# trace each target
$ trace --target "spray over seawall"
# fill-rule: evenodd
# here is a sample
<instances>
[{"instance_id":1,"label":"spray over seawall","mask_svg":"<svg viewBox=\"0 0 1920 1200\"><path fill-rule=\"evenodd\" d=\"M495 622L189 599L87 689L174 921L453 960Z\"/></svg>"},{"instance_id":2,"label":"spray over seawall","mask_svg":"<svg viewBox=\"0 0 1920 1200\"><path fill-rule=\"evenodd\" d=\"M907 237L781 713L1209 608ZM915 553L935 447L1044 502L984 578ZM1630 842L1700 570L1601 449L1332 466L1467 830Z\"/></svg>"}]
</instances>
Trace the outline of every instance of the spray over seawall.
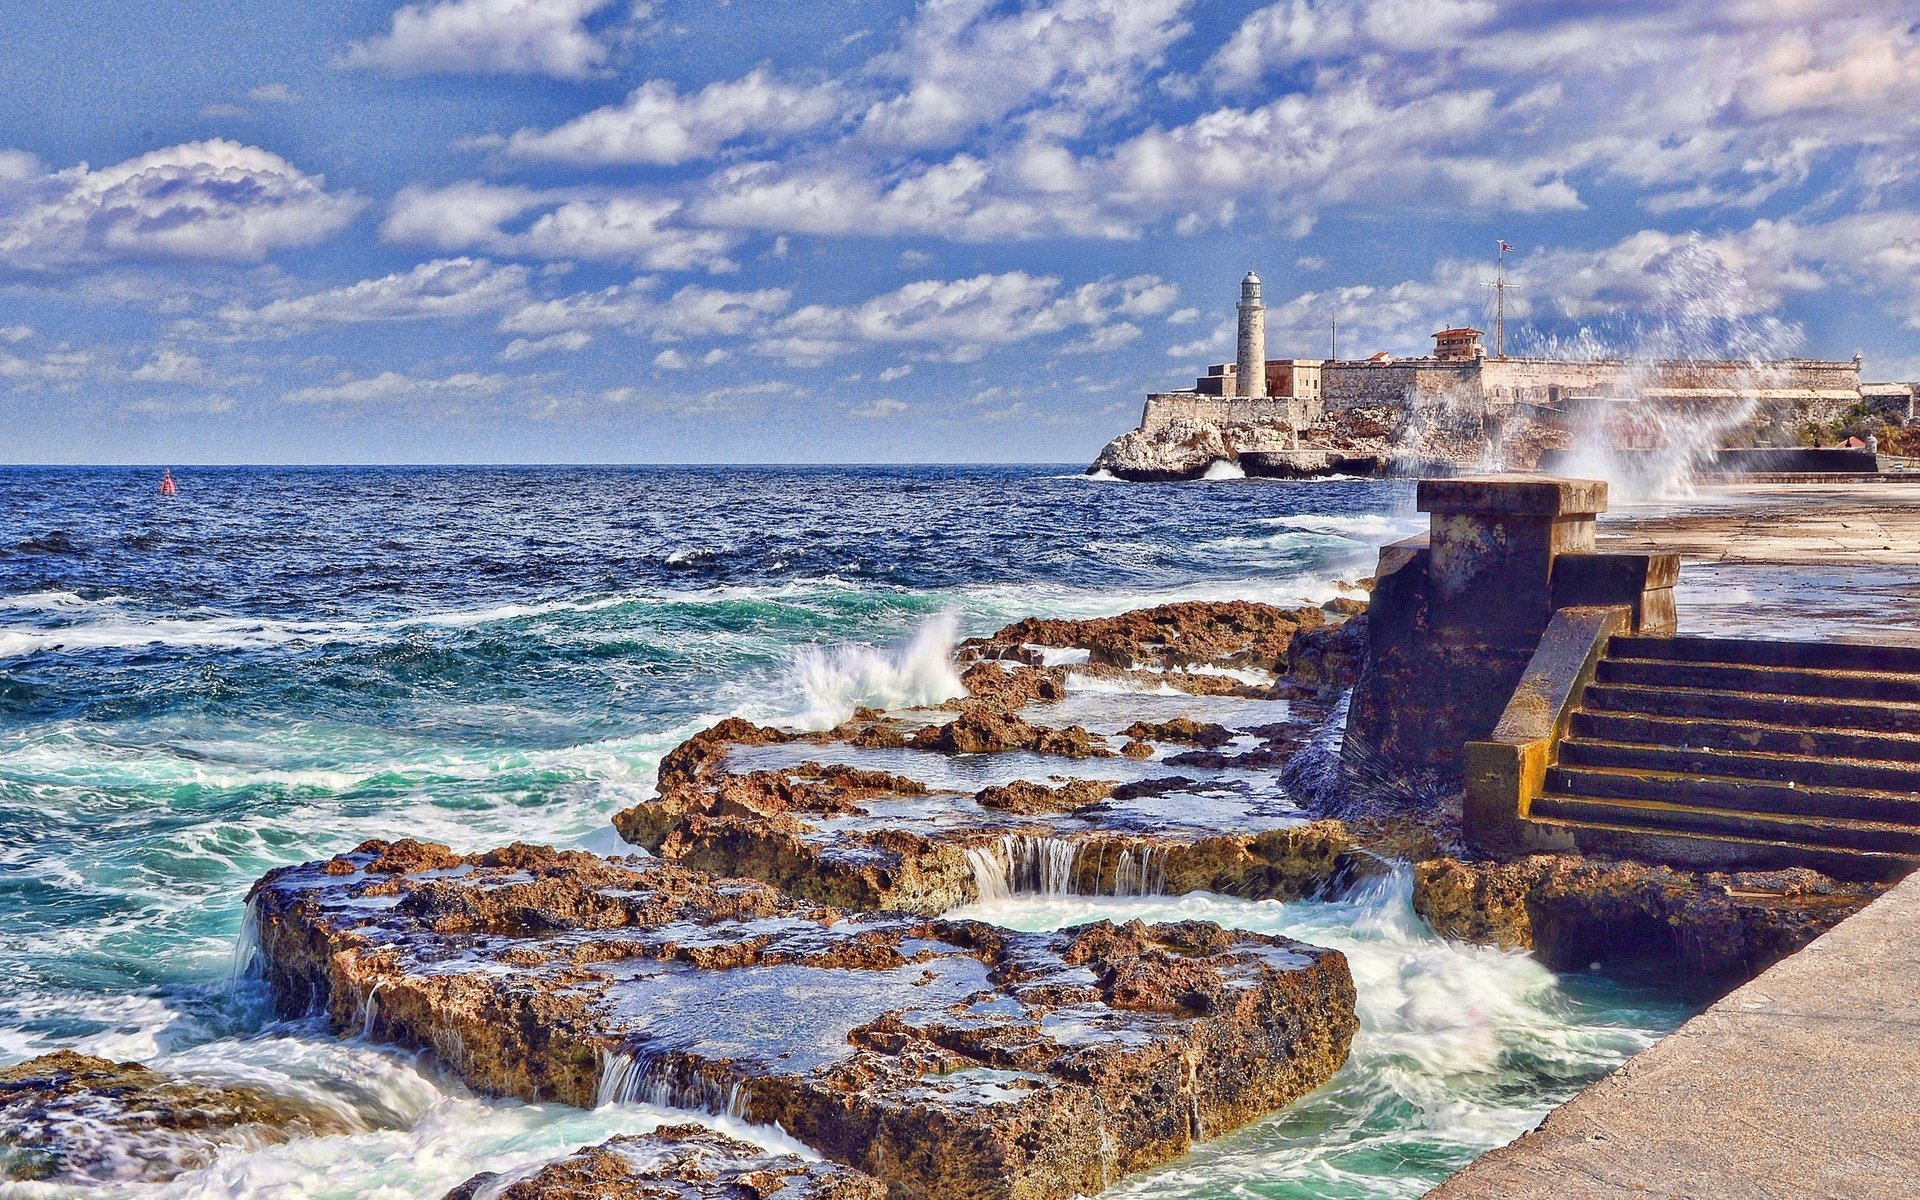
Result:
<instances>
[{"instance_id":1,"label":"spray over seawall","mask_svg":"<svg viewBox=\"0 0 1920 1200\"><path fill-rule=\"evenodd\" d=\"M1800 388L1786 359L1802 342L1801 328L1769 313L1773 301L1697 234L1648 260L1637 283L1645 292L1630 309L1599 316L1565 337L1524 329L1515 340L1525 356L1609 365L1608 378L1578 403L1562 402L1568 448L1555 458L1556 474L1607 480L1616 500L1649 500L1690 496L1722 447L1756 438L1776 442L1789 441L1795 430L1776 427L1790 396ZM1495 455L1505 458L1510 447L1499 445Z\"/></svg>"}]
</instances>

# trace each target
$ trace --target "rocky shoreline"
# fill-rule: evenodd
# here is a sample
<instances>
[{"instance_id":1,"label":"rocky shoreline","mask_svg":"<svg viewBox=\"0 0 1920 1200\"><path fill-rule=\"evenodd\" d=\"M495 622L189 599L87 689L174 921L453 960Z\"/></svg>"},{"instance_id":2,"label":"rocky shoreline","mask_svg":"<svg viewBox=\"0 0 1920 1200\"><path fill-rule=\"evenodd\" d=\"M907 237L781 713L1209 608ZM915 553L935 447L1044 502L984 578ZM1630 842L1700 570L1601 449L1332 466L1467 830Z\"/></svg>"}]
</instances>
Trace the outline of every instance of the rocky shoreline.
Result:
<instances>
[{"instance_id":1,"label":"rocky shoreline","mask_svg":"<svg viewBox=\"0 0 1920 1200\"><path fill-rule=\"evenodd\" d=\"M426 1050L480 1092L581 1106L641 1098L778 1126L839 1168L779 1156L693 1130L617 1139L518 1178L470 1180L455 1196L1061 1197L1090 1193L1288 1105L1335 1074L1356 1028L1353 980L1339 952L1202 922L1084 926L1027 934L943 915L958 906L1016 895L1220 894L1254 900L1337 898L1388 872L1408 872L1415 908L1443 937L1528 951L1555 970L1654 975L1710 998L1794 951L1885 890L1801 870L1720 875L1563 854L1494 861L1464 848L1457 792L1386 785L1381 803L1324 806L1340 775L1341 694L1364 665L1364 602L1349 597L1317 609L1196 601L1086 621L1027 619L955 651L966 695L927 709L858 712L828 731L781 730L732 717L690 738L662 761L656 797L616 814L618 833L649 855L617 858L520 844L472 854L402 838L268 874L250 893L262 971L285 1015L322 1012L335 1032ZM89 1087L0 1093L0 1115L25 1129ZM36 1178L85 1179L53 1149L32 1160ZM274 1127L233 1106L232 1128Z\"/></svg>"}]
</instances>

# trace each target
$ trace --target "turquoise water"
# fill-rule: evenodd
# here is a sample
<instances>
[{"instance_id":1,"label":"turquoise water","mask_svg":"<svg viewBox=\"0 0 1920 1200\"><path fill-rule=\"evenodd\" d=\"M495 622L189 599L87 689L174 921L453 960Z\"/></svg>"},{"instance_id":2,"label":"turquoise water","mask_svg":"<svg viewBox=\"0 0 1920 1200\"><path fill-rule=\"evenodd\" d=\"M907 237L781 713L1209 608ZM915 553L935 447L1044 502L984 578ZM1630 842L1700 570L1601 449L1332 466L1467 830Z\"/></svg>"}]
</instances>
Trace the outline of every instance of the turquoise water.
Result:
<instances>
[{"instance_id":1,"label":"turquoise water","mask_svg":"<svg viewBox=\"0 0 1920 1200\"><path fill-rule=\"evenodd\" d=\"M0 1063L65 1045L203 1078L253 1081L335 1108L358 1134L246 1149L145 1192L169 1196L434 1197L474 1171L524 1163L661 1117L638 1107L585 1113L479 1100L414 1059L266 1020L257 995L231 978L246 886L270 867L329 855L371 837L418 836L475 849L517 839L619 850L606 818L649 793L660 755L721 715L822 722L858 703L907 704L932 697L947 644L1023 615L1090 615L1197 595L1314 602L1370 567L1376 543L1414 528L1405 484L1226 482L1160 487L1104 484L1045 469L233 470L182 473L182 495L162 501L144 471L0 471L0 929ZM1561 981L1521 959L1447 947L1413 924L1383 979L1412 978L1402 1009L1496 1013L1478 1034L1491 1074L1389 1055L1278 1123L1235 1135L1141 1185L1153 1195L1415 1195L1472 1147L1507 1140L1547 1104L1672 1024L1678 1012L1594 985ZM1327 945L1371 927L1354 905L1237 908L1221 900L1217 920L1306 922ZM1294 1184L1267 1153L1277 1144L1339 1164L1339 1176ZM1544 1022L1557 1051L1514 1037ZM0 1185L0 1194L46 1194L40 1185Z\"/></svg>"}]
</instances>

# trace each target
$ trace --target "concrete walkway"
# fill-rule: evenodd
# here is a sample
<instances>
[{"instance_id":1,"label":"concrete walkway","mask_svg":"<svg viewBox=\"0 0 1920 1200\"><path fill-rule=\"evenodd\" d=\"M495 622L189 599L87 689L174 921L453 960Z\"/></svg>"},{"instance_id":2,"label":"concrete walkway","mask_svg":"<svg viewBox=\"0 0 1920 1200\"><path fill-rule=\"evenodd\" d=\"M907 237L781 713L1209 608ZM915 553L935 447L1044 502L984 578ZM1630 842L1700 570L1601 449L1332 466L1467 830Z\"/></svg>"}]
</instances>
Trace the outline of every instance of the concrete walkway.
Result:
<instances>
[{"instance_id":1,"label":"concrete walkway","mask_svg":"<svg viewBox=\"0 0 1920 1200\"><path fill-rule=\"evenodd\" d=\"M1428 1195L1428 1200L1576 1200L1676 1198L1691 1200L1909 1200L1920 1195L1920 875L1915 875L1818 940L1736 991L1554 1112L1539 1129L1481 1158Z\"/></svg>"}]
</instances>

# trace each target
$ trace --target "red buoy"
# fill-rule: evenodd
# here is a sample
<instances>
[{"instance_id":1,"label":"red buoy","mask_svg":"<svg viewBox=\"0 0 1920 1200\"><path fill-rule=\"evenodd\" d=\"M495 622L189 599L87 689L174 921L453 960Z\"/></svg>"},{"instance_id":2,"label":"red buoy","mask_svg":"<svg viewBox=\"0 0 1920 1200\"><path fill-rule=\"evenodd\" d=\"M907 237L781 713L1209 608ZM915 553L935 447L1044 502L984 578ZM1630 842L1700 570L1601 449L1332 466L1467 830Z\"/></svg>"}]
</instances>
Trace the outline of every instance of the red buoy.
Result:
<instances>
[{"instance_id":1,"label":"red buoy","mask_svg":"<svg viewBox=\"0 0 1920 1200\"><path fill-rule=\"evenodd\" d=\"M164 496L173 496L177 494L177 486L171 474L170 469L164 469L162 481L160 482L159 489L160 494Z\"/></svg>"}]
</instances>

